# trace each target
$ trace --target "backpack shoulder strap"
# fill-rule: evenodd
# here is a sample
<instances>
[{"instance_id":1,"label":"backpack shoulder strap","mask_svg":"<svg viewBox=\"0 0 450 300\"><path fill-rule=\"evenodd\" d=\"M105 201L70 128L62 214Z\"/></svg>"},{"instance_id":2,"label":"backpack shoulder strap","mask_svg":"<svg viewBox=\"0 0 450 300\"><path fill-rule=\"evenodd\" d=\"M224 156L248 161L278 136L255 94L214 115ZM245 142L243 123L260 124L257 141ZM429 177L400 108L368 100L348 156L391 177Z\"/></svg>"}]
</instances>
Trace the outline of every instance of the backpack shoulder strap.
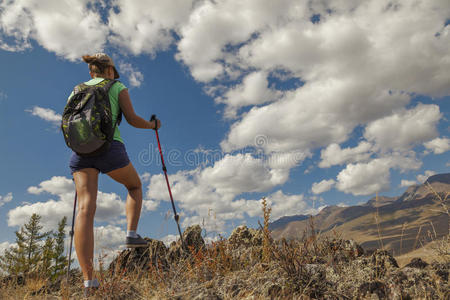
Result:
<instances>
[{"instance_id":1,"label":"backpack shoulder strap","mask_svg":"<svg viewBox=\"0 0 450 300\"><path fill-rule=\"evenodd\" d=\"M109 79L105 79L102 81L95 85L101 87L107 92L109 91L109 90L116 81L117 83L117 80L111 79L113 80Z\"/></svg>"},{"instance_id":2,"label":"backpack shoulder strap","mask_svg":"<svg viewBox=\"0 0 450 300\"><path fill-rule=\"evenodd\" d=\"M114 83L118 82L118 80L112 79L104 79L103 81L98 84L98 85L102 85L106 93L108 93L110 88L111 88ZM122 120L122 111L119 104L119 112L116 121L116 126L120 125L120 124Z\"/></svg>"},{"instance_id":3,"label":"backpack shoulder strap","mask_svg":"<svg viewBox=\"0 0 450 300\"><path fill-rule=\"evenodd\" d=\"M84 83L81 83L74 87L73 94L75 94L88 88L89 86Z\"/></svg>"},{"instance_id":4,"label":"backpack shoulder strap","mask_svg":"<svg viewBox=\"0 0 450 300\"><path fill-rule=\"evenodd\" d=\"M66 104L68 105L76 94L90 87L83 83L80 84L76 85L73 90L69 98L67 99Z\"/></svg>"}]
</instances>

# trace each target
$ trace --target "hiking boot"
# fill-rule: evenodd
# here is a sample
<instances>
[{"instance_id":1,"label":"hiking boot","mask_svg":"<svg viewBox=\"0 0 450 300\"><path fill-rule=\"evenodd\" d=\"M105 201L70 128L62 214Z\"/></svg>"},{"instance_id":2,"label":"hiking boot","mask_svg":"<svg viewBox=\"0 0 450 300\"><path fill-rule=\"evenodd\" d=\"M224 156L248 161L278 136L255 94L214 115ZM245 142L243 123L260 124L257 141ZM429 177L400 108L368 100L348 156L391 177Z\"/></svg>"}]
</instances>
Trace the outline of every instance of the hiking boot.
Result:
<instances>
[{"instance_id":1,"label":"hiking boot","mask_svg":"<svg viewBox=\"0 0 450 300\"><path fill-rule=\"evenodd\" d=\"M139 235L138 234L136 238L130 237L126 237L126 247L129 248L135 248L144 247L148 246L148 242Z\"/></svg>"}]
</instances>

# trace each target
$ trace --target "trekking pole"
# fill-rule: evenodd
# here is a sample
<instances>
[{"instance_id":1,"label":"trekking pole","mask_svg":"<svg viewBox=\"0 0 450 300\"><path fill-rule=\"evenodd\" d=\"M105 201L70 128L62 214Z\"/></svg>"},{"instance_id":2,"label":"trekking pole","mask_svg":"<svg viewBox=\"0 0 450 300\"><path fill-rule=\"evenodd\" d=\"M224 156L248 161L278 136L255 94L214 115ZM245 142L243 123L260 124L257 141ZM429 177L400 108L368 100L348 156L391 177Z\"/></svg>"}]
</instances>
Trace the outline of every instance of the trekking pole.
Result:
<instances>
[{"instance_id":1,"label":"trekking pole","mask_svg":"<svg viewBox=\"0 0 450 300\"><path fill-rule=\"evenodd\" d=\"M70 240L69 255L68 259L67 278L67 283L69 283L70 275L71 256L72 250L72 245L74 233L74 228L75 216L77 197L77 193L75 189L74 205L73 210L73 214L71 230L69 233L71 238Z\"/></svg>"},{"instance_id":2,"label":"trekking pole","mask_svg":"<svg viewBox=\"0 0 450 300\"><path fill-rule=\"evenodd\" d=\"M164 172L166 181L171 202L174 214L174 218L177 224L178 230L180 236L182 247L183 249L184 247L184 243L179 223L179 215L177 214L169 182L167 173L167 169L164 161L161 147L159 137L157 126L157 119L155 114L154 113L151 117L150 121L155 121L155 131L160 155L162 164L162 169Z\"/></svg>"}]
</instances>

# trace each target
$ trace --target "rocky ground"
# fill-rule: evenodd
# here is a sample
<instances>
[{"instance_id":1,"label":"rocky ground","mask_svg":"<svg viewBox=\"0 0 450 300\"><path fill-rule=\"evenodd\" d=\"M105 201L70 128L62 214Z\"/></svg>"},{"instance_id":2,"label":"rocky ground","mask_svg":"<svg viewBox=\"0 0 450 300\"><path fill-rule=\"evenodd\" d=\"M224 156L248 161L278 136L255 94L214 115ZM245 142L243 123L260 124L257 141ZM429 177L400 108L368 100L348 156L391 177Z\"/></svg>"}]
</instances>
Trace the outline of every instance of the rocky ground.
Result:
<instances>
[{"instance_id":1,"label":"rocky ground","mask_svg":"<svg viewBox=\"0 0 450 300\"><path fill-rule=\"evenodd\" d=\"M187 229L184 234L185 246L188 250L184 251L180 244L174 243L168 248L160 241L152 240L148 249L124 250L110 265L109 272L123 276L138 272L141 276L156 281L151 290L145 293L147 297L174 299L273 299L281 298L334 299L449 299L449 264L448 256L442 258L441 262L427 263L419 258L414 259L404 267L400 268L389 252L382 250L366 253L356 242L349 240L327 239L321 240L314 237L305 238L301 241L284 241L274 242L260 230L250 229L244 226L236 228L228 239L206 246L199 225ZM142 295L142 290L136 287L134 296L138 298Z\"/></svg>"},{"instance_id":2,"label":"rocky ground","mask_svg":"<svg viewBox=\"0 0 450 300\"><path fill-rule=\"evenodd\" d=\"M268 231L251 229L244 226L237 227L228 238L206 245L202 235L202 230L198 225L186 229L183 235L186 244L174 243L167 248L162 241L149 239L149 247L123 251L107 267L102 264L96 274L102 286L91 299L359 299L450 299L449 278L450 261L448 238L442 241L444 251L438 251L435 261L430 264L419 258L414 259L404 267L400 267L388 251L378 250L368 253L352 240L323 238L315 236L306 236L300 240L290 241L282 240L273 242ZM74 270L70 287L66 285L64 280L48 284L27 279L27 282L12 278L4 278L3 287L0 291L0 299L82 299L81 275Z\"/></svg>"}]
</instances>

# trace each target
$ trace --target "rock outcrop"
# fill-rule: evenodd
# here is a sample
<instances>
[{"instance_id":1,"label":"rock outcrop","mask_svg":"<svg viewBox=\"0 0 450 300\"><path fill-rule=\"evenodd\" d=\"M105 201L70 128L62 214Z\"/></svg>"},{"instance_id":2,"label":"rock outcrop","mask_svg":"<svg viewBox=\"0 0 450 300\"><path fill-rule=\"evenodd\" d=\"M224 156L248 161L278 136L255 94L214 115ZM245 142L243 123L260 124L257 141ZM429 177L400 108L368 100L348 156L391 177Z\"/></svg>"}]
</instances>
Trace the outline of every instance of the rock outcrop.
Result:
<instances>
[{"instance_id":1,"label":"rock outcrop","mask_svg":"<svg viewBox=\"0 0 450 300\"><path fill-rule=\"evenodd\" d=\"M262 231L240 226L235 229L228 238L206 245L201 235L202 231L198 225L186 229L183 235L184 246L178 241L167 247L160 241L149 239L149 246L142 249L125 250L110 264L110 270L125 274L133 271L145 275L150 269L157 270L164 282L163 289L152 291L154 298L181 299L239 299L251 296L260 299L276 299L308 297L312 299L417 299L421 298L436 299L449 296L448 278L450 263L435 262L430 265L417 257L402 269L389 251L377 249L371 252L364 252L363 248L353 240L306 238L300 241L271 241L269 245L263 241L265 237ZM270 260L263 259L263 247L269 247Z\"/></svg>"},{"instance_id":2,"label":"rock outcrop","mask_svg":"<svg viewBox=\"0 0 450 300\"><path fill-rule=\"evenodd\" d=\"M151 268L154 268L162 270L167 270L170 263L174 263L191 253L197 252L205 247L205 242L201 235L201 228L198 224L187 228L183 234L184 246L178 241L171 244L169 248L161 241L148 238L145 238L149 243L148 247L144 247L124 250L110 263L109 270L113 272L119 271L125 273L133 272L137 270L142 271L147 271Z\"/></svg>"}]
</instances>

